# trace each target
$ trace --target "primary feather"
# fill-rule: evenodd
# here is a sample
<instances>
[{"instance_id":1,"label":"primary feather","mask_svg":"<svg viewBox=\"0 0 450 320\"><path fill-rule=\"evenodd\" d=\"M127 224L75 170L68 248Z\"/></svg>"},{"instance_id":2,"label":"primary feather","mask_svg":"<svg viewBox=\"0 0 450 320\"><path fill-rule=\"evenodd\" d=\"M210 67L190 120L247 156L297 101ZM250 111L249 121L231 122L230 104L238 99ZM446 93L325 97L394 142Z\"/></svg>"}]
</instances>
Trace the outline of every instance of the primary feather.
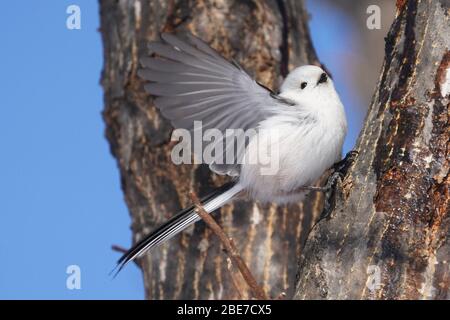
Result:
<instances>
[{"instance_id":1,"label":"primary feather","mask_svg":"<svg viewBox=\"0 0 450 320\"><path fill-rule=\"evenodd\" d=\"M150 42L149 47L149 53L153 55L142 60L143 69L138 72L143 79L150 81L145 87L146 91L157 97L155 103L165 117L169 119L175 128L183 128L193 132L194 121L202 121L202 130L214 128L223 132L227 129L241 129L246 130L257 127L260 122L287 107L285 100L279 98L266 88L260 85L253 79L240 67L227 61L205 43L191 34L186 35L186 39L182 40L175 35L166 33L161 35L161 42ZM208 163L213 171L220 174L237 175L244 150L223 141L224 147L224 155L231 147L236 149L234 161L225 163Z\"/></svg>"}]
</instances>

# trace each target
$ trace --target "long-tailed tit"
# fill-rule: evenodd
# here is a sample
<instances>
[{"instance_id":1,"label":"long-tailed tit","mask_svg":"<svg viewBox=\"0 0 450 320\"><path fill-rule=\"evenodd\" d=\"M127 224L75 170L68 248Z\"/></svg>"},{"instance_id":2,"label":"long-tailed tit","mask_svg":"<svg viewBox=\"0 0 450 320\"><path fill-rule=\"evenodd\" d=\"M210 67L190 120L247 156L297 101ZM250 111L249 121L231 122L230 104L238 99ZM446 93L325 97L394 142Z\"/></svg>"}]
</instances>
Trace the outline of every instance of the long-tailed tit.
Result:
<instances>
[{"instance_id":1,"label":"long-tailed tit","mask_svg":"<svg viewBox=\"0 0 450 320\"><path fill-rule=\"evenodd\" d=\"M145 86L146 91L156 97L154 103L165 117L169 119L174 127L194 131L194 121L201 121L204 130L213 128L224 132L228 129L254 130L256 134L242 147L225 142L223 150L224 154L237 147L232 162L210 160L209 167L215 173L234 177L233 181L218 188L201 200L204 209L211 213L244 191L252 198L259 201L281 203L298 202L306 192L301 189L315 183L327 169L340 159L344 139L346 135L347 125L343 106L330 78L321 67L309 65L298 67L288 74L277 95L257 82L235 63L231 63L201 40L188 33L183 40L172 34L161 34L162 41L149 43L150 55L142 59L143 68L138 72L142 78L149 81ZM126 264L150 249L169 239L200 219L192 206L182 211L138 242L119 261L119 270ZM264 172L265 167L257 161L242 161L275 150L277 169L271 172Z\"/></svg>"}]
</instances>

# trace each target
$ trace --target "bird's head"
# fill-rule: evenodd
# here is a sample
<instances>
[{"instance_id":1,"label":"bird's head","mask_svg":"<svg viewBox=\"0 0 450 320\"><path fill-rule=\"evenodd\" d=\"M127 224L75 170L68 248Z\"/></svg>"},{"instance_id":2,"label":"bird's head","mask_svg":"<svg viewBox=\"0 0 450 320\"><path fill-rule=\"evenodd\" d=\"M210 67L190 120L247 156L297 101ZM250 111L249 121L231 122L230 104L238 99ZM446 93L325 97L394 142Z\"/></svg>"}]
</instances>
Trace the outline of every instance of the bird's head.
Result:
<instances>
[{"instance_id":1,"label":"bird's head","mask_svg":"<svg viewBox=\"0 0 450 320\"><path fill-rule=\"evenodd\" d=\"M335 89L332 81L325 71L320 67L312 65L306 65L297 68L290 72L284 81L280 89L280 96L293 100L300 103L311 98L315 100L328 95L335 96Z\"/></svg>"}]
</instances>

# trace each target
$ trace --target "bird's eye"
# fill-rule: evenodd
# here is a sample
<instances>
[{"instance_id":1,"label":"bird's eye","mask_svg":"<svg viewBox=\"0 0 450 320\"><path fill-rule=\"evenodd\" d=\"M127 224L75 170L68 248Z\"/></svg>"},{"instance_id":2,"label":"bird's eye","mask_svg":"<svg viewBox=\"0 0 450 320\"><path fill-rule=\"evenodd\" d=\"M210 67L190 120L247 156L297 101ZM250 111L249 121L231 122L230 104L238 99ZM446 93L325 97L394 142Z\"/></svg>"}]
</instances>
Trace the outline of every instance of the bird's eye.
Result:
<instances>
[{"instance_id":1,"label":"bird's eye","mask_svg":"<svg viewBox=\"0 0 450 320\"><path fill-rule=\"evenodd\" d=\"M302 82L301 85L301 89L303 89L307 86L307 82Z\"/></svg>"}]
</instances>

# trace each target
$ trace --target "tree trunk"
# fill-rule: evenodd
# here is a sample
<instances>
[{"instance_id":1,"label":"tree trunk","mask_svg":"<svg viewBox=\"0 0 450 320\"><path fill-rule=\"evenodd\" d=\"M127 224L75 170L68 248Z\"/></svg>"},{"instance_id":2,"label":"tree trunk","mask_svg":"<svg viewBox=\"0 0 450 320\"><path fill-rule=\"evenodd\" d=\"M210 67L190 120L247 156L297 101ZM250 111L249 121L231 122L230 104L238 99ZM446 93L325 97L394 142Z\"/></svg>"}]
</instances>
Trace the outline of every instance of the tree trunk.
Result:
<instances>
[{"instance_id":1,"label":"tree trunk","mask_svg":"<svg viewBox=\"0 0 450 320\"><path fill-rule=\"evenodd\" d=\"M158 225L190 203L188 195L191 190L201 195L224 182L223 178L210 173L206 166L175 166L170 159L172 128L153 105L151 97L144 92L143 83L136 75L140 57L145 55L148 41L156 39L161 31L189 30L213 46L228 58L234 58L265 85L276 88L282 78L292 66L317 63L307 27L307 15L302 1L293 0L235 1L137 0L124 0L120 1L100 0L101 30L104 47L104 68L101 81L104 89L104 119L107 125L106 135L119 166L123 190L132 220L133 241L137 241ZM319 195L313 195L302 204L281 207L263 206L247 201L237 201L223 208L216 217L228 234L232 236L259 283L274 297L284 291L293 296L298 252L321 206ZM150 299L169 299L236 298L237 294L232 284L224 255L216 238L200 221L195 226L139 260L144 277L146 297Z\"/></svg>"},{"instance_id":2,"label":"tree trunk","mask_svg":"<svg viewBox=\"0 0 450 320\"><path fill-rule=\"evenodd\" d=\"M450 253L449 169L450 155L449 99L450 85L450 44L449 1L404 1L397 1L397 15L386 40L386 55L383 70L363 129L356 146L359 156L344 179L331 218L320 221L309 236L300 259L295 299L450 299L450 275L449 271Z\"/></svg>"}]
</instances>

